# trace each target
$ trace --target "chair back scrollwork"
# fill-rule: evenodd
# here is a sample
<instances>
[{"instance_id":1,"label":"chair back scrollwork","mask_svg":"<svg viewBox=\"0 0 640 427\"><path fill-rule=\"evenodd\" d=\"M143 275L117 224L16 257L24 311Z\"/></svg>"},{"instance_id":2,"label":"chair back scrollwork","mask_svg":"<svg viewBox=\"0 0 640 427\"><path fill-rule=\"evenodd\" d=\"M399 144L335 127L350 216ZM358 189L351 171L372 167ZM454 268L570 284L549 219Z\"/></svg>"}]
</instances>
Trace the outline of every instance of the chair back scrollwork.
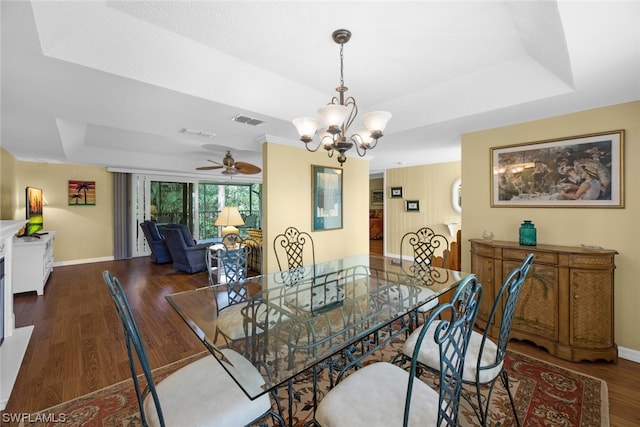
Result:
<instances>
[{"instance_id":1,"label":"chair back scrollwork","mask_svg":"<svg viewBox=\"0 0 640 427\"><path fill-rule=\"evenodd\" d=\"M482 288L474 275L470 275L462 281L450 302L442 304L432 312L418 336L412 357L405 407L404 426L408 424L411 395L418 367L418 355L424 339L427 334L434 339L440 353L439 385L438 426L458 426L459 403L462 390L462 380L464 361L478 311ZM435 330L432 336L430 328L431 324L435 325Z\"/></svg>"},{"instance_id":2,"label":"chair back scrollwork","mask_svg":"<svg viewBox=\"0 0 640 427\"><path fill-rule=\"evenodd\" d=\"M414 261L406 266L403 262L403 270L407 275L418 278L430 276L430 268L432 265L432 260L435 255L442 253L442 265L433 265L436 267L444 267L446 263L449 245L448 239L444 235L435 233L434 230L428 227L423 227L414 232L409 232L404 235L401 240L400 251L400 256L402 260L410 258Z\"/></svg>"},{"instance_id":3,"label":"chair back scrollwork","mask_svg":"<svg viewBox=\"0 0 640 427\"><path fill-rule=\"evenodd\" d=\"M279 270L288 273L286 281L290 284L294 284L303 280L306 274L305 265L310 266L315 266L315 252L313 240L309 233L300 231L294 227L288 227L285 232L276 236L273 245ZM316 272L311 272L314 277Z\"/></svg>"},{"instance_id":4,"label":"chair back scrollwork","mask_svg":"<svg viewBox=\"0 0 640 427\"><path fill-rule=\"evenodd\" d=\"M226 303L224 307L244 302L248 299L248 290L245 284L249 274L248 267L248 261L255 251L260 251L260 244L252 238L240 236L232 233L226 235L221 243L216 244L210 247L207 256L207 261L211 284L224 285L220 286L226 290Z\"/></svg>"}]
</instances>

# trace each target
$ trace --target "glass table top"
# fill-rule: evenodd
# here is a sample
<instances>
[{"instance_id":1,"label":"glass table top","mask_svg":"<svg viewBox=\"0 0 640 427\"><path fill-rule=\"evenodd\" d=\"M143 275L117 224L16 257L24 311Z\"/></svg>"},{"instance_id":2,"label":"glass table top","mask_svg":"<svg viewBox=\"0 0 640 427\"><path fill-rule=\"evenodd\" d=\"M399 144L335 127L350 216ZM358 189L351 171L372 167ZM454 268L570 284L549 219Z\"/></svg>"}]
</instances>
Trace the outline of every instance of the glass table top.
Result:
<instances>
[{"instance_id":1,"label":"glass table top","mask_svg":"<svg viewBox=\"0 0 640 427\"><path fill-rule=\"evenodd\" d=\"M169 302L243 390L252 399L272 390L307 370L354 345L415 310L420 306L457 286L469 274L461 272L433 267L417 268L412 262L366 254L320 263L296 270L251 277L241 283L210 286L165 296ZM215 341L217 325L222 324L225 311L232 307L236 308L234 315L223 321L238 321L244 333L241 338L228 343L220 337ZM224 355L229 347L241 354L255 366L264 379L257 384L254 377L248 376ZM221 309L219 315L215 305L223 301L229 287L249 293L250 297L239 306L233 305Z\"/></svg>"}]
</instances>

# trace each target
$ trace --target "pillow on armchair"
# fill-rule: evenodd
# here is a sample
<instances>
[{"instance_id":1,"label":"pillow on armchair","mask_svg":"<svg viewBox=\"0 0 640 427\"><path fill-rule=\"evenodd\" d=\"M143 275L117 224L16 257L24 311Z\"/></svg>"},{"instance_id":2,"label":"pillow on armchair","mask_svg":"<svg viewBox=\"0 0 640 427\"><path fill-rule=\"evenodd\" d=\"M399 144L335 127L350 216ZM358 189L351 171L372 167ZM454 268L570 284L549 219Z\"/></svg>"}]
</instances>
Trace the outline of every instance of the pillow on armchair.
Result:
<instances>
[{"instance_id":1,"label":"pillow on armchair","mask_svg":"<svg viewBox=\"0 0 640 427\"><path fill-rule=\"evenodd\" d=\"M250 253L248 261L248 267L252 270L261 274L262 266L262 230L254 229L250 229L246 231L249 236L254 240L256 244L260 246L260 247ZM250 240L247 240L247 243L251 245Z\"/></svg>"},{"instance_id":2,"label":"pillow on armchair","mask_svg":"<svg viewBox=\"0 0 640 427\"><path fill-rule=\"evenodd\" d=\"M248 235L257 240L259 239L261 242L262 236L262 230L256 229L250 229L246 230L246 232Z\"/></svg>"},{"instance_id":3,"label":"pillow on armchair","mask_svg":"<svg viewBox=\"0 0 640 427\"><path fill-rule=\"evenodd\" d=\"M146 220L139 224L142 229L150 249L152 262L158 264L171 262L172 260L164 238L161 234L156 223L150 220Z\"/></svg>"}]
</instances>

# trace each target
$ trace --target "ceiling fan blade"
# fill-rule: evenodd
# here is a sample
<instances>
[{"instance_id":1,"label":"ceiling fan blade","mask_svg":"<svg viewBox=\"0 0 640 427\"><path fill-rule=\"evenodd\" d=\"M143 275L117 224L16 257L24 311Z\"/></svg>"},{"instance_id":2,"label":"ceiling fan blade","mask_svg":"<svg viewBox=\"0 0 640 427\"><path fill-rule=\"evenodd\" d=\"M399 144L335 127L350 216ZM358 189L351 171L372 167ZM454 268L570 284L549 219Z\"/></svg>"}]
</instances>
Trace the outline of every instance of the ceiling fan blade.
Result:
<instances>
[{"instance_id":1,"label":"ceiling fan blade","mask_svg":"<svg viewBox=\"0 0 640 427\"><path fill-rule=\"evenodd\" d=\"M206 166L202 167L197 167L196 170L211 170L223 168L225 166Z\"/></svg>"},{"instance_id":2,"label":"ceiling fan blade","mask_svg":"<svg viewBox=\"0 0 640 427\"><path fill-rule=\"evenodd\" d=\"M256 174L261 172L261 168L252 164L247 163L243 162L235 162L235 167L238 171L239 172L245 174Z\"/></svg>"},{"instance_id":3,"label":"ceiling fan blade","mask_svg":"<svg viewBox=\"0 0 640 427\"><path fill-rule=\"evenodd\" d=\"M221 163L213 160L207 159L207 161L208 161L215 164L221 166L225 166Z\"/></svg>"}]
</instances>

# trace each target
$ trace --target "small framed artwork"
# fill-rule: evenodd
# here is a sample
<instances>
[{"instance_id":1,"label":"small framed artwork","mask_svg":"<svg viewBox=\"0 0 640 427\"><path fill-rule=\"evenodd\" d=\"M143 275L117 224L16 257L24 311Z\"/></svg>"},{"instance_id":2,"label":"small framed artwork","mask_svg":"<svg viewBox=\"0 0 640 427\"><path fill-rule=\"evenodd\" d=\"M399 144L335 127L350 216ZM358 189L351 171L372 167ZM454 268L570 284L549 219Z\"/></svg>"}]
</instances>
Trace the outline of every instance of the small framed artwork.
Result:
<instances>
[{"instance_id":1,"label":"small framed artwork","mask_svg":"<svg viewBox=\"0 0 640 427\"><path fill-rule=\"evenodd\" d=\"M342 192L343 188L342 183L343 178L342 174L343 168L337 168L312 165L312 214L313 231L337 229L342 228Z\"/></svg>"},{"instance_id":2,"label":"small framed artwork","mask_svg":"<svg viewBox=\"0 0 640 427\"><path fill-rule=\"evenodd\" d=\"M393 198L402 198L403 194L403 190L402 187L391 187L390 192L390 197Z\"/></svg>"},{"instance_id":3,"label":"small framed artwork","mask_svg":"<svg viewBox=\"0 0 640 427\"><path fill-rule=\"evenodd\" d=\"M491 148L491 207L579 207L620 208L624 207L624 129L599 133L583 135Z\"/></svg>"},{"instance_id":4,"label":"small framed artwork","mask_svg":"<svg viewBox=\"0 0 640 427\"><path fill-rule=\"evenodd\" d=\"M96 206L96 188L95 181L85 181L69 180L68 185L68 205L73 206Z\"/></svg>"},{"instance_id":5,"label":"small framed artwork","mask_svg":"<svg viewBox=\"0 0 640 427\"><path fill-rule=\"evenodd\" d=\"M383 190L371 190L371 193L370 204L379 206L383 204L384 193Z\"/></svg>"},{"instance_id":6,"label":"small framed artwork","mask_svg":"<svg viewBox=\"0 0 640 427\"><path fill-rule=\"evenodd\" d=\"M413 212L418 212L419 210L419 201L417 200L407 200L405 203L405 211L410 212L415 211Z\"/></svg>"}]
</instances>

